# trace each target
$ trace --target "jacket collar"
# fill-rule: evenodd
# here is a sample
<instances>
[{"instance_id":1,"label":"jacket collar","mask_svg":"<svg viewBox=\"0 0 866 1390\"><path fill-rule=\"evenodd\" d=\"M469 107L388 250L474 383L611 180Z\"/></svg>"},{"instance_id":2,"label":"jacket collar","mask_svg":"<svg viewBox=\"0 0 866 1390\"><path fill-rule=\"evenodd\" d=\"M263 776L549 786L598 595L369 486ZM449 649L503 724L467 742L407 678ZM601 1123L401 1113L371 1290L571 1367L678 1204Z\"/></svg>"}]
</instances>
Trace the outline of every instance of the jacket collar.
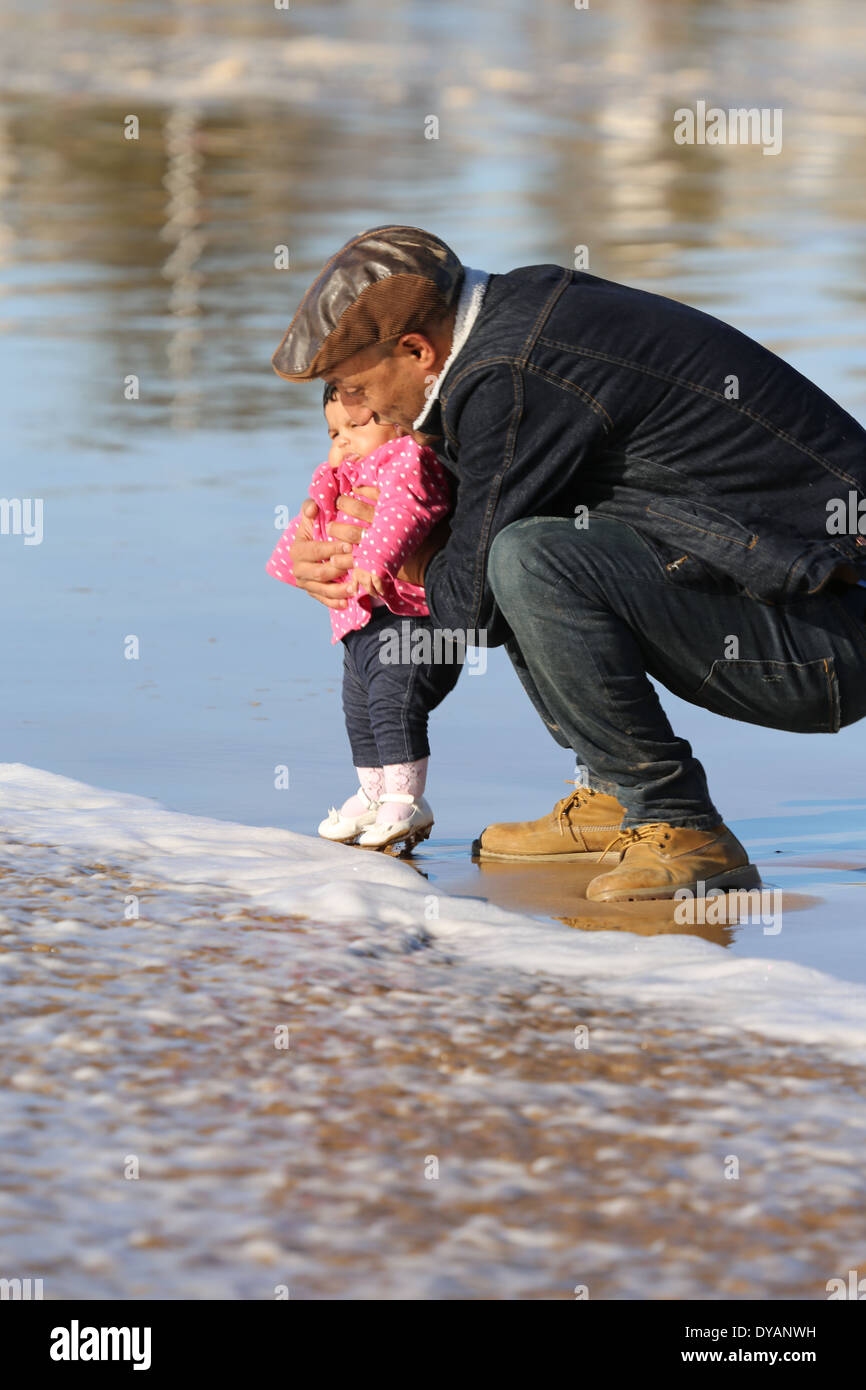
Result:
<instances>
[{"instance_id":1,"label":"jacket collar","mask_svg":"<svg viewBox=\"0 0 866 1390\"><path fill-rule=\"evenodd\" d=\"M451 349L420 414L413 423L413 430L420 430L439 397L440 390L450 369L465 343L474 325L480 311L490 276L487 272L464 267L465 274L458 301Z\"/></svg>"}]
</instances>

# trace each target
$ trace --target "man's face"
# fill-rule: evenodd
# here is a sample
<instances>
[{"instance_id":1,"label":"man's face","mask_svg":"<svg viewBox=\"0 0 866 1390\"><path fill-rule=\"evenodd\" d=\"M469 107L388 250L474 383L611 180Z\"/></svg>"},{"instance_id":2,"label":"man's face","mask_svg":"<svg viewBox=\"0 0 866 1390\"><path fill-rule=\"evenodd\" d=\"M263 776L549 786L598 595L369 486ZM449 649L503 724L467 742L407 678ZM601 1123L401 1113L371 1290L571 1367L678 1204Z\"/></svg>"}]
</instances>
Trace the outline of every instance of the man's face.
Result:
<instances>
[{"instance_id":1,"label":"man's face","mask_svg":"<svg viewBox=\"0 0 866 1390\"><path fill-rule=\"evenodd\" d=\"M443 364L448 351L420 333L404 334L394 345L376 345L354 355L326 374L325 379L337 387L341 403L355 423L364 424L371 420L389 422L408 433L425 404L427 387Z\"/></svg>"}]
</instances>

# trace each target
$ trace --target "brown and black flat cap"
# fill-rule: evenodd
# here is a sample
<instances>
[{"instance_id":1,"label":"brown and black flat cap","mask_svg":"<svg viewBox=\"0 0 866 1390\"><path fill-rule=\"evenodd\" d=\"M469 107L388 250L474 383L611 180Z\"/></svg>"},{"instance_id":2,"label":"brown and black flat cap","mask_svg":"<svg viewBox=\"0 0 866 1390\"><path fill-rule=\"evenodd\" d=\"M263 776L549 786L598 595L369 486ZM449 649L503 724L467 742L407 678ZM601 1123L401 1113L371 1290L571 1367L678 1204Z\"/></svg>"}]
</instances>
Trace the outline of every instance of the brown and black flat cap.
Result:
<instances>
[{"instance_id":1,"label":"brown and black flat cap","mask_svg":"<svg viewBox=\"0 0 866 1390\"><path fill-rule=\"evenodd\" d=\"M455 254L440 238L420 229L402 226L375 227L348 241L327 263L301 300L301 304L271 361L276 373L288 381L304 381L319 377L361 350L418 328L429 318L443 314L456 303L465 270Z\"/></svg>"}]
</instances>

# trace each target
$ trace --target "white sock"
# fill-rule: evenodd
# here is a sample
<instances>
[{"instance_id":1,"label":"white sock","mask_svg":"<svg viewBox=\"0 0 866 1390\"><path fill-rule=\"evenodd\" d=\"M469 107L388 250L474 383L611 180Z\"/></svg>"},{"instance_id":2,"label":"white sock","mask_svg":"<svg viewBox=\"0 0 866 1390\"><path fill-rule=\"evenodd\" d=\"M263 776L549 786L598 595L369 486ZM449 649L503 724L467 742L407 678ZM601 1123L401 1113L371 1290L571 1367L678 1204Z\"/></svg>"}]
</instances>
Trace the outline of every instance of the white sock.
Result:
<instances>
[{"instance_id":1,"label":"white sock","mask_svg":"<svg viewBox=\"0 0 866 1390\"><path fill-rule=\"evenodd\" d=\"M385 781L383 769L379 767L372 768L356 767L360 786L369 798L374 801L380 798L385 789ZM346 818L353 818L361 814L369 808L360 796L356 793L343 804L339 813Z\"/></svg>"},{"instance_id":2,"label":"white sock","mask_svg":"<svg viewBox=\"0 0 866 1390\"><path fill-rule=\"evenodd\" d=\"M383 767L384 785L383 799L378 811L376 820L378 824L392 823L407 819L411 809L407 804L398 802L388 802L387 797L388 792L393 792L411 795L417 800L425 790L428 761L427 757L413 762L391 765Z\"/></svg>"}]
</instances>

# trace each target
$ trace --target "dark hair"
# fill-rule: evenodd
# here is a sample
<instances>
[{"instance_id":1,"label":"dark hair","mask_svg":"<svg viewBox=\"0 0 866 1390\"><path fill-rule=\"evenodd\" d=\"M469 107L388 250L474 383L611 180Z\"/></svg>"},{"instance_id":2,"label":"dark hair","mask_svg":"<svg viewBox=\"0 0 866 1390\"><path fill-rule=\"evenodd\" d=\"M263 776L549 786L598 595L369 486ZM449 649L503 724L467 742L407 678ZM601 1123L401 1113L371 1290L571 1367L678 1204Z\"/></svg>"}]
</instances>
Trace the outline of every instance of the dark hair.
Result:
<instances>
[{"instance_id":1,"label":"dark hair","mask_svg":"<svg viewBox=\"0 0 866 1390\"><path fill-rule=\"evenodd\" d=\"M333 401L338 399L338 388L333 383L325 383L323 397L323 408Z\"/></svg>"}]
</instances>

